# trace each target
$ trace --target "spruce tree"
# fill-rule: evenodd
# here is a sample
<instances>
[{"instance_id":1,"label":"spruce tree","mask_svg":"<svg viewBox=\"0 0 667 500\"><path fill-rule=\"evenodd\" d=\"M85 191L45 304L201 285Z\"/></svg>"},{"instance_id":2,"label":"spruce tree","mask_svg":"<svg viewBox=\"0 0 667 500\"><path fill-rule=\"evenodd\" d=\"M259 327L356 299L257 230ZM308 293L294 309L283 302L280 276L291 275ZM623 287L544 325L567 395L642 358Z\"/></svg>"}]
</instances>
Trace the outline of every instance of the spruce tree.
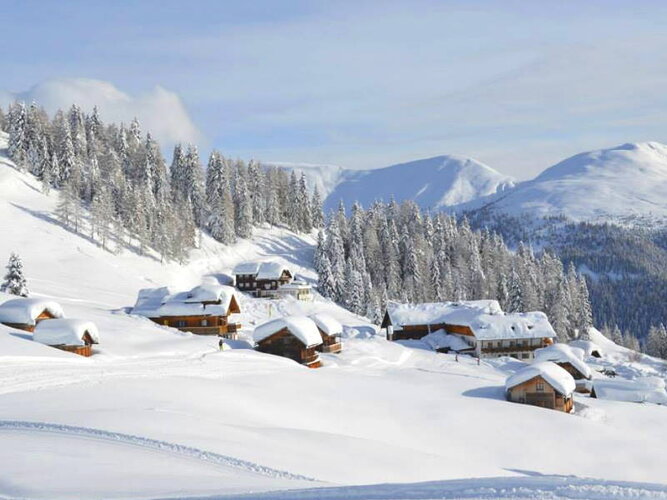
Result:
<instances>
[{"instance_id":1,"label":"spruce tree","mask_svg":"<svg viewBox=\"0 0 667 500\"><path fill-rule=\"evenodd\" d=\"M6 293L23 297L28 297L29 293L25 276L24 275L22 259L15 253L11 253L8 263L6 267L7 271L4 277L3 283L0 287L0 291Z\"/></svg>"}]
</instances>

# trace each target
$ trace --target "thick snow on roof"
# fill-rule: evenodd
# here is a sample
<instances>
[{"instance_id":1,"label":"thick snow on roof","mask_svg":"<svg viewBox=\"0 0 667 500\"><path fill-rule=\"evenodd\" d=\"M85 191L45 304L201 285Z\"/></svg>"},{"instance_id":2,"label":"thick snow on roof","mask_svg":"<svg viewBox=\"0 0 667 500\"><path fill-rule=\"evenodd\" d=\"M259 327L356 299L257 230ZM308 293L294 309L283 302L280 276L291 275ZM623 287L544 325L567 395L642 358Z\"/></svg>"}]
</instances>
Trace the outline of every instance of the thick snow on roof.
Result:
<instances>
[{"instance_id":1,"label":"thick snow on roof","mask_svg":"<svg viewBox=\"0 0 667 500\"><path fill-rule=\"evenodd\" d=\"M199 316L204 315L211 316L226 315L229 309L231 301L235 294L234 288L229 286L216 284L202 284L188 291L170 294L169 289L165 287L154 289L144 289L140 291L138 299L132 312L138 314L152 318L171 316ZM204 306L203 302L214 302L220 300L220 304L212 304Z\"/></svg>"},{"instance_id":2,"label":"thick snow on roof","mask_svg":"<svg viewBox=\"0 0 667 500\"><path fill-rule=\"evenodd\" d=\"M256 275L259 271L260 265L261 267L261 262L245 262L239 264L234 267L233 272L234 275Z\"/></svg>"},{"instance_id":3,"label":"thick snow on roof","mask_svg":"<svg viewBox=\"0 0 667 500\"><path fill-rule=\"evenodd\" d=\"M465 342L462 338L456 335L449 335L442 329L424 336L421 340L435 350L439 349L448 348L453 351L462 351L472 349L472 347Z\"/></svg>"},{"instance_id":4,"label":"thick snow on roof","mask_svg":"<svg viewBox=\"0 0 667 500\"><path fill-rule=\"evenodd\" d=\"M528 365L506 379L506 389L510 389L534 378L540 376L552 386L557 391L564 396L568 396L574 392L576 388L576 384L574 378L564 369L552 362L546 361Z\"/></svg>"},{"instance_id":5,"label":"thick snow on roof","mask_svg":"<svg viewBox=\"0 0 667 500\"><path fill-rule=\"evenodd\" d=\"M303 281L299 280L293 280L292 282L279 286L278 290L284 289L285 290L303 290L312 289L311 285Z\"/></svg>"},{"instance_id":6,"label":"thick snow on roof","mask_svg":"<svg viewBox=\"0 0 667 500\"><path fill-rule=\"evenodd\" d=\"M475 337L481 340L489 340L519 338L552 338L556 336L545 314L541 312L517 313L504 313L496 300L479 300L474 301L410 304L404 304L389 302L387 308L392 324L396 327L401 327L405 325L428 325L447 324L468 326L473 330Z\"/></svg>"},{"instance_id":7,"label":"thick snow on roof","mask_svg":"<svg viewBox=\"0 0 667 500\"><path fill-rule=\"evenodd\" d=\"M268 280L279 279L285 271L289 271L289 269L284 265L278 262L271 261L269 262L265 262L261 264L257 277L258 280Z\"/></svg>"},{"instance_id":8,"label":"thick snow on roof","mask_svg":"<svg viewBox=\"0 0 667 500\"><path fill-rule=\"evenodd\" d=\"M272 320L256 327L253 334L253 338L255 342L259 342L269 337L285 327L307 347L310 347L322 344L322 338L316 324L312 319L305 316L287 316Z\"/></svg>"},{"instance_id":9,"label":"thick snow on roof","mask_svg":"<svg viewBox=\"0 0 667 500\"><path fill-rule=\"evenodd\" d=\"M0 304L0 323L9 323L31 325L35 325L35 320L40 314L46 310L55 318L61 318L65 315L60 305L53 301L35 298L15 298Z\"/></svg>"},{"instance_id":10,"label":"thick snow on roof","mask_svg":"<svg viewBox=\"0 0 667 500\"><path fill-rule=\"evenodd\" d=\"M546 347L535 350L534 354L536 362L551 361L558 363L563 363L568 362L573 366L586 378L590 378L592 374L591 370L588 365L584 362L579 354L583 352L577 348L573 349L566 344L558 343Z\"/></svg>"},{"instance_id":11,"label":"thick snow on roof","mask_svg":"<svg viewBox=\"0 0 667 500\"><path fill-rule=\"evenodd\" d=\"M645 377L633 380L615 379L596 379L593 384L594 391L597 398L609 400L632 402L647 402L659 404L667 404L667 393L665 389L665 381L658 377Z\"/></svg>"},{"instance_id":12,"label":"thick snow on roof","mask_svg":"<svg viewBox=\"0 0 667 500\"><path fill-rule=\"evenodd\" d=\"M328 335L341 335L343 330L341 323L331 316L327 314L323 313L317 313L309 316L316 324L322 331Z\"/></svg>"},{"instance_id":13,"label":"thick snow on roof","mask_svg":"<svg viewBox=\"0 0 667 500\"><path fill-rule=\"evenodd\" d=\"M55 319L45 320L38 323L33 334L33 340L40 343L50 345L85 345L83 338L86 332L90 335L93 343L99 343L99 333L95 324L87 320L75 319L63 319Z\"/></svg>"},{"instance_id":14,"label":"thick snow on roof","mask_svg":"<svg viewBox=\"0 0 667 500\"><path fill-rule=\"evenodd\" d=\"M592 341L580 340L573 340L569 342L570 347L575 347L583 350L586 356L591 356L594 351L596 351L601 354L603 354L599 346Z\"/></svg>"}]
</instances>

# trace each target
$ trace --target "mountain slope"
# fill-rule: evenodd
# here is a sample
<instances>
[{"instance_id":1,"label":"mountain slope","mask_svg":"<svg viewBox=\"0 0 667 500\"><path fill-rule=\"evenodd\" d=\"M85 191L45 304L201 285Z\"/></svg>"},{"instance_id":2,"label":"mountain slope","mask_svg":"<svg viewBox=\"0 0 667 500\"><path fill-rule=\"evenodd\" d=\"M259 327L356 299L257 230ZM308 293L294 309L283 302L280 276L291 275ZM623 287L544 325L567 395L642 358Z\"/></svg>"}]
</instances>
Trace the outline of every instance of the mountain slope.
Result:
<instances>
[{"instance_id":1,"label":"mountain slope","mask_svg":"<svg viewBox=\"0 0 667 500\"><path fill-rule=\"evenodd\" d=\"M481 208L513 215L528 213L540 216L552 216L563 215L575 220L631 222L644 221L658 222L667 220L667 146L656 142L626 144L611 148L578 154L551 167L534 179L520 184L501 194L474 201L459 208L467 210Z\"/></svg>"},{"instance_id":2,"label":"mountain slope","mask_svg":"<svg viewBox=\"0 0 667 500\"><path fill-rule=\"evenodd\" d=\"M440 208L465 202L505 190L514 184L512 179L473 159L451 155L445 155L395 165L373 170L347 170L342 172L340 182L326 199L325 208L334 208L342 199L347 206L358 200L362 205L367 206L377 200L389 201L392 196L398 201L413 200L423 208Z\"/></svg>"}]
</instances>

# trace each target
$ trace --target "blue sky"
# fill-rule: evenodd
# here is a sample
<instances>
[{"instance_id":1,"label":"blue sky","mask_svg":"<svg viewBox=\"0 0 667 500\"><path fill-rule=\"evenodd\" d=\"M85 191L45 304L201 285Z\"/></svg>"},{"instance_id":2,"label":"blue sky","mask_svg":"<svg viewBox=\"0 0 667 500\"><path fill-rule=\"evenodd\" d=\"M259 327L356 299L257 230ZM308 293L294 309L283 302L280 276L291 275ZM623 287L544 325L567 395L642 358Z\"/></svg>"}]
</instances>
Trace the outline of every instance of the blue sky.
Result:
<instances>
[{"instance_id":1,"label":"blue sky","mask_svg":"<svg viewBox=\"0 0 667 500\"><path fill-rule=\"evenodd\" d=\"M67 104L73 97L85 103L108 99L106 113L112 119L130 119L134 112L166 141L197 140L205 152L215 146L230 156L265 160L336 164L356 168L372 168L445 153L472 156L507 174L526 179L564 157L585 150L647 140L667 141L667 38L664 27L667 2L567 1L409 1L402 2L180 1L57 2L1 1L5 18L0 35L3 95L41 98L48 107Z\"/></svg>"}]
</instances>

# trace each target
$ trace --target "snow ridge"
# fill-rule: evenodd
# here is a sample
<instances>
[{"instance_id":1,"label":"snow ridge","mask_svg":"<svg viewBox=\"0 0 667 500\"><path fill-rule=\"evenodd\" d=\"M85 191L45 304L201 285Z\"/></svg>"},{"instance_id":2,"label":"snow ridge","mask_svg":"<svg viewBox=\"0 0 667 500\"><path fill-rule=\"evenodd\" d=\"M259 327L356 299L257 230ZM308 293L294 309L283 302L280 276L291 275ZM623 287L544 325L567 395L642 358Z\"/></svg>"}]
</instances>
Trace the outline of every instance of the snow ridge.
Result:
<instances>
[{"instance_id":1,"label":"snow ridge","mask_svg":"<svg viewBox=\"0 0 667 500\"><path fill-rule=\"evenodd\" d=\"M34 422L14 420L0 420L0 431L30 431L74 435L82 437L118 442L135 446L173 453L223 466L228 466L269 477L294 480L317 481L312 478L279 470L236 458L196 448L158 440L132 435L91 428L41 422Z\"/></svg>"}]
</instances>

